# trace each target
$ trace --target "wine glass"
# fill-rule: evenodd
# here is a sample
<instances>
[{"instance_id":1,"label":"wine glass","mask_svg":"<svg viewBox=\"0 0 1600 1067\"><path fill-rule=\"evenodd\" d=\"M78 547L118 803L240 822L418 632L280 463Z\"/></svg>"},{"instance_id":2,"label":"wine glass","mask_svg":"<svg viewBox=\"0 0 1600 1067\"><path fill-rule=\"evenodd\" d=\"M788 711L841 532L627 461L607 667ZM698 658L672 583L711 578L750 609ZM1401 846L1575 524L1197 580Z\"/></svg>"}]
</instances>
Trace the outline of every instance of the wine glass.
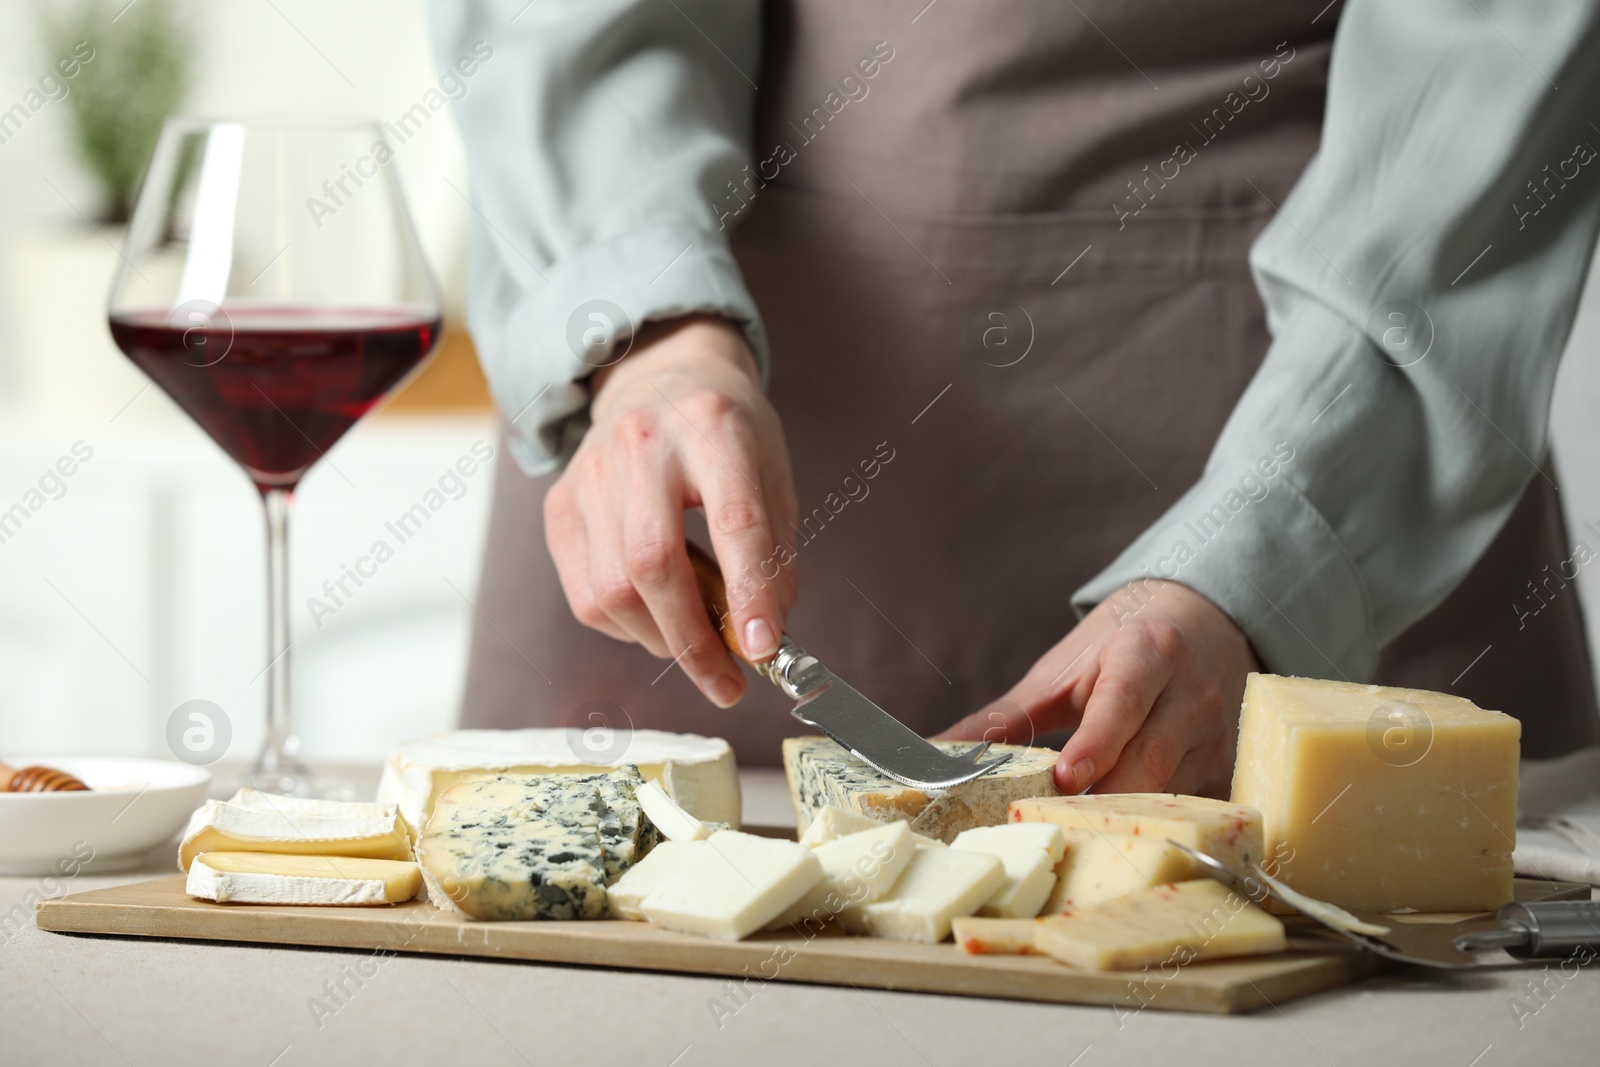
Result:
<instances>
[{"instance_id":1,"label":"wine glass","mask_svg":"<svg viewBox=\"0 0 1600 1067\"><path fill-rule=\"evenodd\" d=\"M306 796L345 793L343 784L315 778L300 759L290 711L287 526L296 487L316 461L434 348L442 324L439 295L412 226L392 165L393 151L374 122L219 120L175 116L165 121L143 183L109 301L109 328L120 349L176 401L249 475L263 499L267 524L267 734L248 783L265 791Z\"/></svg>"}]
</instances>

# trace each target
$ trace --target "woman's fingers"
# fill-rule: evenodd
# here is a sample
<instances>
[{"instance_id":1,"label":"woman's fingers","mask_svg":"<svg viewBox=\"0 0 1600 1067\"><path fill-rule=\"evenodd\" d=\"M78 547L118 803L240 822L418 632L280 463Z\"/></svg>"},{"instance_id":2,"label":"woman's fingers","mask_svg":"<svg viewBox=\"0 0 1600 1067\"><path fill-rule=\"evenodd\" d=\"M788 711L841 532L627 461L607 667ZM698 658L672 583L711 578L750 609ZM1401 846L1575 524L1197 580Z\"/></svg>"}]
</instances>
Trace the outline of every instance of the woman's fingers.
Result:
<instances>
[{"instance_id":1,"label":"woman's fingers","mask_svg":"<svg viewBox=\"0 0 1600 1067\"><path fill-rule=\"evenodd\" d=\"M1176 626L1160 620L1145 620L1117 629L1100 654L1099 670L1086 700L1081 723L1061 751L1056 770L1057 784L1065 793L1083 792L1112 770L1143 726L1150 711L1180 665L1178 660L1187 653L1183 636Z\"/></svg>"},{"instance_id":2,"label":"woman's fingers","mask_svg":"<svg viewBox=\"0 0 1600 1067\"><path fill-rule=\"evenodd\" d=\"M562 589L575 616L583 624L618 640L632 643L633 639L625 630L613 623L599 605L594 593L587 545L588 534L581 510L576 506L570 484L562 478L547 493L544 504L546 539Z\"/></svg>"}]
</instances>

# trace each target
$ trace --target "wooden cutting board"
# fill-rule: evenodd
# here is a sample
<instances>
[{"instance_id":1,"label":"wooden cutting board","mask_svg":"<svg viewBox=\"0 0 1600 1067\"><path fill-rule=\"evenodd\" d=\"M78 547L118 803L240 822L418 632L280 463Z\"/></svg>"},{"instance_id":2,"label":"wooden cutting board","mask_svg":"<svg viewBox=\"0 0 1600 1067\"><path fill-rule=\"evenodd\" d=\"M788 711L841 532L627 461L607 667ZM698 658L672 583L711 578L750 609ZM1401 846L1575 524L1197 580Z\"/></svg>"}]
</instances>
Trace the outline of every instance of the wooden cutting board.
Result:
<instances>
[{"instance_id":1,"label":"wooden cutting board","mask_svg":"<svg viewBox=\"0 0 1600 1067\"><path fill-rule=\"evenodd\" d=\"M210 903L187 897L181 875L70 895L38 903L36 921L40 929L61 932L334 947L374 952L410 952L635 969L1049 1002L1226 1013L1254 1009L1356 981L1392 967L1381 958L1291 927L1291 951L1272 956L1191 964L1165 976L1158 971L1086 973L1041 957L968 955L952 944L928 945L849 936L830 928L809 940L798 934L759 934L737 944L669 932L640 922L608 921L478 923L418 901L388 907L272 906ZM1517 900L1589 898L1588 885L1517 879ZM1407 916L1407 921L1452 921L1465 916Z\"/></svg>"}]
</instances>

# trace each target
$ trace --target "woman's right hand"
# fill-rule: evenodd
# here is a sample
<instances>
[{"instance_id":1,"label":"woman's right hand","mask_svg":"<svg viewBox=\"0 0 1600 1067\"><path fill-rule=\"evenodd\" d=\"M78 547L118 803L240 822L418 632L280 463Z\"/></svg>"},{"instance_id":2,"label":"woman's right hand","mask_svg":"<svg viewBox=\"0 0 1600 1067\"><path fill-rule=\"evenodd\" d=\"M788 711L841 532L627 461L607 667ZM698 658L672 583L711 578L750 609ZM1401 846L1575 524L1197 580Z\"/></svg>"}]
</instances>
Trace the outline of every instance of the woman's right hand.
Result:
<instances>
[{"instance_id":1,"label":"woman's right hand","mask_svg":"<svg viewBox=\"0 0 1600 1067\"><path fill-rule=\"evenodd\" d=\"M748 657L759 662L774 654L798 589L792 551L778 542L775 531L790 529L797 516L796 495L781 423L760 388L757 363L738 327L716 316L696 315L644 326L623 359L593 374L592 424L566 470L550 489L543 504L547 539L569 605L580 622L620 640L638 642L658 657L674 659L713 703L725 708L739 701L744 677L709 621L685 548L683 512L703 506L715 554L723 571L736 633Z\"/></svg>"}]
</instances>

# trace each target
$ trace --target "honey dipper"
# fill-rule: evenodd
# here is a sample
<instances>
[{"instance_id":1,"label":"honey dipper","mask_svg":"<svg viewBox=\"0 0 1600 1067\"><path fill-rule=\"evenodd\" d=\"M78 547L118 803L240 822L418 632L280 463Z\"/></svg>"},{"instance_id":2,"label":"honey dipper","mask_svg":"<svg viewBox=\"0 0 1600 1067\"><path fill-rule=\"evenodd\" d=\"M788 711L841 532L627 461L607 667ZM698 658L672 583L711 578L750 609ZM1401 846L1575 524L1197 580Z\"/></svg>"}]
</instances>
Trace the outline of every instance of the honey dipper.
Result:
<instances>
[{"instance_id":1,"label":"honey dipper","mask_svg":"<svg viewBox=\"0 0 1600 1067\"><path fill-rule=\"evenodd\" d=\"M39 765L33 765L17 770L0 761L0 791L23 792L85 791L90 788L76 777L66 772Z\"/></svg>"}]
</instances>

